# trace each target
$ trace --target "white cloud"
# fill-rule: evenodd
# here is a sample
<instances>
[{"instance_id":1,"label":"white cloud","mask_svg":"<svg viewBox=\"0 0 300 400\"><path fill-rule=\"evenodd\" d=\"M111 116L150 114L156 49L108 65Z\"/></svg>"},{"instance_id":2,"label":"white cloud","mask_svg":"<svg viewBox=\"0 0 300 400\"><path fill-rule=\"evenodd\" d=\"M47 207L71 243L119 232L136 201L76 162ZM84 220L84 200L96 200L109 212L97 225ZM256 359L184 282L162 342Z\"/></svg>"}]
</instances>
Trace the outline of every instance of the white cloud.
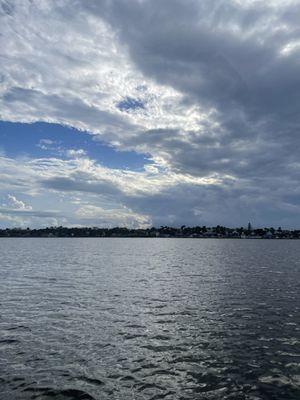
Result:
<instances>
[{"instance_id":1,"label":"white cloud","mask_svg":"<svg viewBox=\"0 0 300 400\"><path fill-rule=\"evenodd\" d=\"M48 139L40 139L37 145L36 146L43 150L46 150L53 149L53 145L57 144L56 143L55 141Z\"/></svg>"},{"instance_id":2,"label":"white cloud","mask_svg":"<svg viewBox=\"0 0 300 400\"><path fill-rule=\"evenodd\" d=\"M19 210L32 210L32 208L30 205L26 205L23 201L17 199L15 196L9 194L7 195L8 203L8 207Z\"/></svg>"},{"instance_id":3,"label":"white cloud","mask_svg":"<svg viewBox=\"0 0 300 400\"><path fill-rule=\"evenodd\" d=\"M131 228L146 228L151 226L151 219L146 215L142 215L134 212L127 207L123 207L116 209L104 209L104 208L92 205L87 205L79 208L75 213L76 217L77 217L82 221L80 222L85 222L89 225L93 224L99 226L106 227L123 226Z\"/></svg>"},{"instance_id":4,"label":"white cloud","mask_svg":"<svg viewBox=\"0 0 300 400\"><path fill-rule=\"evenodd\" d=\"M31 122L41 120L68 124L101 135L108 141L122 146L122 135L132 135L128 128L135 132L146 129L171 128L195 129L202 117L199 106L195 104L182 105L183 96L177 91L170 87L158 84L143 75L132 62L125 47L120 44L115 33L104 20L81 11L76 13L71 1L59 6L54 2L35 2L31 5L26 1L13 6L13 15L2 15L2 75L4 83L2 90L1 117L6 120ZM117 108L117 104L127 97L137 98L145 104L144 109L124 113ZM67 13L69 23L64 22ZM49 15L53 16L50 23Z\"/></svg>"},{"instance_id":5,"label":"white cloud","mask_svg":"<svg viewBox=\"0 0 300 400\"><path fill-rule=\"evenodd\" d=\"M177 225L188 224L211 224L240 225L246 212L250 220L257 225L269 223L277 225L292 226L295 220L295 205L300 197L299 187L293 177L286 181L274 180L271 187L268 178L263 179L258 186L250 180L237 181L229 177L199 178L192 176L178 174L166 169L162 172L161 167L148 168L140 172L106 168L87 158L77 158L65 160L56 158L40 159L21 159L15 160L1 157L0 162L0 171L6 170L6 179L0 187L0 196L10 192L12 206L8 208L8 200L0 210L3 225L42 226L53 224L75 225L102 226L125 225L133 227L144 227L150 225L173 224ZM27 201L18 200L25 195L31 199L29 207Z\"/></svg>"},{"instance_id":6,"label":"white cloud","mask_svg":"<svg viewBox=\"0 0 300 400\"><path fill-rule=\"evenodd\" d=\"M86 151L82 149L70 149L66 150L66 155L71 158L74 158L86 156Z\"/></svg>"},{"instance_id":7,"label":"white cloud","mask_svg":"<svg viewBox=\"0 0 300 400\"><path fill-rule=\"evenodd\" d=\"M106 168L89 159L84 149L62 148L61 144L45 138L38 143L39 148L52 152L45 158L7 158L4 150L0 159L0 190L4 195L11 193L15 207L33 207L30 211L39 210L38 202L44 210L51 210L50 200L56 204L69 223L75 223L81 218L92 221L77 204L84 202L86 213L105 218L117 216L116 221L128 220L137 223L168 221L176 223L204 219L223 218L223 208L228 219L249 220L249 212L270 220L293 220L290 214L299 200L298 182L300 175L298 162L300 85L299 76L299 16L300 5L298 1L223 1L219 0L162 2L148 1L83 1L79 0L51 1L2 2L1 29L0 117L4 120L23 122L44 121L64 124L86 131L120 150L128 149L149 155L153 163L140 172ZM31 196L35 204L26 206L22 196ZM131 99L139 106L125 105ZM255 202L257 210L250 210Z\"/></svg>"}]
</instances>

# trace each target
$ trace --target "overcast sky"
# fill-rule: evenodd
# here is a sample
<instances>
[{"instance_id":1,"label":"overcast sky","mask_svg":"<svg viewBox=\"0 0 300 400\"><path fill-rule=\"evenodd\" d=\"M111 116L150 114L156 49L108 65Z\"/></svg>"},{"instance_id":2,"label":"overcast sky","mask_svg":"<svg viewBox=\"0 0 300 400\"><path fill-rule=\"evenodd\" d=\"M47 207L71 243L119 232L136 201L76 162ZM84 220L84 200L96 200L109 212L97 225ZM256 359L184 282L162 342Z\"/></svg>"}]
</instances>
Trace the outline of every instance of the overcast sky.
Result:
<instances>
[{"instance_id":1,"label":"overcast sky","mask_svg":"<svg viewBox=\"0 0 300 400\"><path fill-rule=\"evenodd\" d=\"M160 0L0 0L0 227L22 226L71 225L144 227L154 225L209 225L246 226L249 220L255 226L300 227L300 1L278 0Z\"/></svg>"}]
</instances>

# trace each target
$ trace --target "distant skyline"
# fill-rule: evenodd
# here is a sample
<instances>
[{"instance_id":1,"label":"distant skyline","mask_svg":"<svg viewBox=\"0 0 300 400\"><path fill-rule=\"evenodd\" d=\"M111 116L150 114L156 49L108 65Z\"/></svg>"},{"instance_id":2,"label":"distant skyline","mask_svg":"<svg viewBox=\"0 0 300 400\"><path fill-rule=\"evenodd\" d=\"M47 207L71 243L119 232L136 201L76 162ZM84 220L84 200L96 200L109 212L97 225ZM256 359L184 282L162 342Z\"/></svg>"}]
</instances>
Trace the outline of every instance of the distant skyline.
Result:
<instances>
[{"instance_id":1,"label":"distant skyline","mask_svg":"<svg viewBox=\"0 0 300 400\"><path fill-rule=\"evenodd\" d=\"M299 27L300 1L225 0L64 0L22 1L0 0L0 227L89 226L143 228L154 226L208 225L247 226L249 220L254 227L270 226L288 228L300 228L300 38Z\"/></svg>"}]
</instances>

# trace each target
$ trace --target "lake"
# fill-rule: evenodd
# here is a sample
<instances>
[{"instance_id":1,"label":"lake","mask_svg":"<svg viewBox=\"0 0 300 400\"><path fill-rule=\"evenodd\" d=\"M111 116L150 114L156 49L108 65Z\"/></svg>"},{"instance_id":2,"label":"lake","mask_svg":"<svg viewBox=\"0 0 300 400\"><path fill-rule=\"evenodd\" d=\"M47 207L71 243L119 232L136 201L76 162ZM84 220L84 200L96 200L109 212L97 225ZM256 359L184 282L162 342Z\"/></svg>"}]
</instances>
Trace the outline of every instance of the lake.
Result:
<instances>
[{"instance_id":1,"label":"lake","mask_svg":"<svg viewBox=\"0 0 300 400\"><path fill-rule=\"evenodd\" d=\"M79 400L98 399L249 399L300 399L300 330L300 241L292 240L146 239L120 238L94 239L68 238L14 239L0 238L0 400L30 399Z\"/></svg>"}]
</instances>

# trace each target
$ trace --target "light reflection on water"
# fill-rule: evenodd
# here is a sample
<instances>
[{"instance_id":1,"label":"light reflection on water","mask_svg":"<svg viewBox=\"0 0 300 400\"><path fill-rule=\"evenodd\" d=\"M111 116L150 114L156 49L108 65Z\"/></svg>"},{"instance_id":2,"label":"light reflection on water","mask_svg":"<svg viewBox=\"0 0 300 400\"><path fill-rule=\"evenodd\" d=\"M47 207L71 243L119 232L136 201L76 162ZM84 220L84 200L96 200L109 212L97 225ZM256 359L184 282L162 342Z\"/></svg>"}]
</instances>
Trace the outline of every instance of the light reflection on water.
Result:
<instances>
[{"instance_id":1,"label":"light reflection on water","mask_svg":"<svg viewBox=\"0 0 300 400\"><path fill-rule=\"evenodd\" d=\"M300 241L160 239L75 239L0 239L0 286L0 384L2 400L21 399L265 399L297 399L300 393L299 315Z\"/></svg>"}]
</instances>

